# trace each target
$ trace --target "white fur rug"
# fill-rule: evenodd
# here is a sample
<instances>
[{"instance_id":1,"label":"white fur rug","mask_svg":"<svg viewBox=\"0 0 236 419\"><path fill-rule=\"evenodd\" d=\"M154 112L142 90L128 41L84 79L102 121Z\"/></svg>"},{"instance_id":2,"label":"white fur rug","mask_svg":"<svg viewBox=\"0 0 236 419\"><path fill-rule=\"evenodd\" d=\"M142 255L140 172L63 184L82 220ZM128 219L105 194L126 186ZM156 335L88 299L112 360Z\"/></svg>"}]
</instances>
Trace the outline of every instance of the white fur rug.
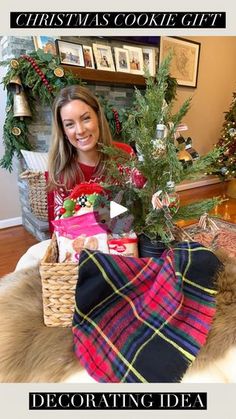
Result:
<instances>
[{"instance_id":1,"label":"white fur rug","mask_svg":"<svg viewBox=\"0 0 236 419\"><path fill-rule=\"evenodd\" d=\"M70 382L85 383L94 381L80 366L73 353L73 343L71 330L67 328L49 328L44 325L43 320L41 283L38 266L11 273L0 280L0 382ZM225 268L218 279L217 313L206 344L202 349L195 361L183 377L182 382L189 383L210 382L236 382L236 272L235 259L225 259Z\"/></svg>"}]
</instances>

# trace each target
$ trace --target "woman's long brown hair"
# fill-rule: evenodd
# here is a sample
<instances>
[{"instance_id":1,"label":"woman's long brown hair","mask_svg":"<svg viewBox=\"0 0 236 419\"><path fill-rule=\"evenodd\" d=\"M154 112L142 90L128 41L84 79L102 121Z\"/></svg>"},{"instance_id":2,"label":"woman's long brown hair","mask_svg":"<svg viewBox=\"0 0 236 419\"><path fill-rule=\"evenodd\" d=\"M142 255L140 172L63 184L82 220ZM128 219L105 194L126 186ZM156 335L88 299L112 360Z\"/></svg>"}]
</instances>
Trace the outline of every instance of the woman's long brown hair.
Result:
<instances>
[{"instance_id":1,"label":"woman's long brown hair","mask_svg":"<svg viewBox=\"0 0 236 419\"><path fill-rule=\"evenodd\" d=\"M106 119L102 108L97 98L86 88L79 85L72 85L62 89L56 98L53 105L52 142L49 153L49 185L50 189L55 189L62 186L69 190L74 187L78 180L83 181L83 174L78 163L78 151L65 137L60 114L61 108L73 100L81 100L93 109L98 117L99 131L100 134L98 143L108 146L112 145L112 138L108 123ZM95 170L94 177L100 177L104 171L106 161L109 157L100 151L100 160Z\"/></svg>"}]
</instances>

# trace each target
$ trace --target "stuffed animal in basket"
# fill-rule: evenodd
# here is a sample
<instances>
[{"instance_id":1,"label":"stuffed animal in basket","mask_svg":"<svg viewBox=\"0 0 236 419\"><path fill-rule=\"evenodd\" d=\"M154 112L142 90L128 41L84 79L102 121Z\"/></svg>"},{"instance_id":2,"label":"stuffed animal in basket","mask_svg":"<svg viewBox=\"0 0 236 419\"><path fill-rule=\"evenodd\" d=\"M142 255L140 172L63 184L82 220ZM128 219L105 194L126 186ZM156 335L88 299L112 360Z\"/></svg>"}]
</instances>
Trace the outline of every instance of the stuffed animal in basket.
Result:
<instances>
[{"instance_id":1,"label":"stuffed animal in basket","mask_svg":"<svg viewBox=\"0 0 236 419\"><path fill-rule=\"evenodd\" d=\"M126 227L126 232L121 232L124 234L113 236L112 231L120 221L119 219L114 221L110 219L110 194L100 185L96 183L81 183L74 188L69 197L65 199L63 205L60 210L60 218L53 221L59 249L59 263L70 262L78 263L81 249L97 250L106 253L116 253L118 251L127 256L137 256L137 237L135 233L128 231L133 218L129 215L122 224Z\"/></svg>"}]
</instances>

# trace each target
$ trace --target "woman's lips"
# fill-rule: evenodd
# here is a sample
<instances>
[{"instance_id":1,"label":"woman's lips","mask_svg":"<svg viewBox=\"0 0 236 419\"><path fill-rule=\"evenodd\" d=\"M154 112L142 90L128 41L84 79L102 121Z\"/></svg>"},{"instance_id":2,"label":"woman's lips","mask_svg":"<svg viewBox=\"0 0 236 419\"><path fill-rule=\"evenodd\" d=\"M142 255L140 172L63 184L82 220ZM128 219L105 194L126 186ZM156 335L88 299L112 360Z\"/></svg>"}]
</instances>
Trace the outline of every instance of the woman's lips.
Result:
<instances>
[{"instance_id":1,"label":"woman's lips","mask_svg":"<svg viewBox=\"0 0 236 419\"><path fill-rule=\"evenodd\" d=\"M78 138L77 141L78 142L82 144L85 144L89 142L90 140L90 136L89 136L82 138Z\"/></svg>"}]
</instances>

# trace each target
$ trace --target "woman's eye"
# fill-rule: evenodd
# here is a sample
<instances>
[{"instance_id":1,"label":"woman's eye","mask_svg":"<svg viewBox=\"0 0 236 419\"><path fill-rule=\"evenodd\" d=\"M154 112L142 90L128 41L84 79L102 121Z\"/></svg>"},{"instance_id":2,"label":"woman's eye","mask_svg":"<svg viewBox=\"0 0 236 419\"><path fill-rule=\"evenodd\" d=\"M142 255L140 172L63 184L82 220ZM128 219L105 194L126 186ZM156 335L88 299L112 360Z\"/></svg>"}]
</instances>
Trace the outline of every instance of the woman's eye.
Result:
<instances>
[{"instance_id":1,"label":"woman's eye","mask_svg":"<svg viewBox=\"0 0 236 419\"><path fill-rule=\"evenodd\" d=\"M69 128L73 126L73 123L68 123L64 125L66 126L64 127Z\"/></svg>"}]
</instances>

